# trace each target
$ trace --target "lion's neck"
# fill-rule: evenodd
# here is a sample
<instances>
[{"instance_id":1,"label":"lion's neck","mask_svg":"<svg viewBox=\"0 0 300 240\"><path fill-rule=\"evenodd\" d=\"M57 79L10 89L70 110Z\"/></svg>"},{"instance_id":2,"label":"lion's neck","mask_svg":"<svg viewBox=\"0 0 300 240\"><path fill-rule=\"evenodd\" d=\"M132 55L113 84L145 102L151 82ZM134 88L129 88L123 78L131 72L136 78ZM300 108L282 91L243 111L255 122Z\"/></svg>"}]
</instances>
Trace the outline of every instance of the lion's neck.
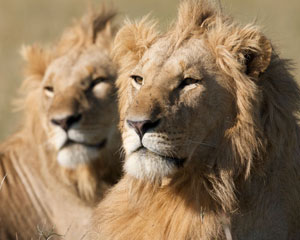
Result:
<instances>
[{"instance_id":1,"label":"lion's neck","mask_svg":"<svg viewBox=\"0 0 300 240\"><path fill-rule=\"evenodd\" d=\"M197 186L192 182L185 182L185 181L174 183L163 183L166 185L143 183L126 175L116 186L106 199L104 199L97 210L94 229L99 229L99 236L104 236L105 239L132 239L132 236L137 236L137 239L214 239L224 235L223 229L219 227L225 217L220 209L214 204L212 204L211 197L205 191L203 184ZM203 236L208 236L213 238L206 238Z\"/></svg>"}]
</instances>

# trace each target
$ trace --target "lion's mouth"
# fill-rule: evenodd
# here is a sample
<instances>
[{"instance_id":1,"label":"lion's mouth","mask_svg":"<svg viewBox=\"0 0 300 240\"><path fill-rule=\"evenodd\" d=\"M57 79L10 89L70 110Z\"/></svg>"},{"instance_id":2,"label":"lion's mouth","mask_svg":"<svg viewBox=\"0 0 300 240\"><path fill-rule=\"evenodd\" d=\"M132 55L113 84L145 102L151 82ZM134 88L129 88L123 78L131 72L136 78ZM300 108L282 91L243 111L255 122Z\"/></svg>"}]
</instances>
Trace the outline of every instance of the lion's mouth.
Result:
<instances>
[{"instance_id":1,"label":"lion's mouth","mask_svg":"<svg viewBox=\"0 0 300 240\"><path fill-rule=\"evenodd\" d=\"M107 142L107 140L105 139L99 142L100 143L92 144L83 142L79 142L72 140L68 139L67 141L62 148L69 147L69 146L77 144L80 145L87 147L95 148L97 149L101 149L105 147Z\"/></svg>"},{"instance_id":2,"label":"lion's mouth","mask_svg":"<svg viewBox=\"0 0 300 240\"><path fill-rule=\"evenodd\" d=\"M147 155L147 153L148 153L159 156L163 160L173 164L177 167L179 168L183 167L184 164L186 160L185 158L178 158L164 155L157 152L155 152L151 151L143 146L142 146L135 151L136 152L140 152L138 153Z\"/></svg>"}]
</instances>

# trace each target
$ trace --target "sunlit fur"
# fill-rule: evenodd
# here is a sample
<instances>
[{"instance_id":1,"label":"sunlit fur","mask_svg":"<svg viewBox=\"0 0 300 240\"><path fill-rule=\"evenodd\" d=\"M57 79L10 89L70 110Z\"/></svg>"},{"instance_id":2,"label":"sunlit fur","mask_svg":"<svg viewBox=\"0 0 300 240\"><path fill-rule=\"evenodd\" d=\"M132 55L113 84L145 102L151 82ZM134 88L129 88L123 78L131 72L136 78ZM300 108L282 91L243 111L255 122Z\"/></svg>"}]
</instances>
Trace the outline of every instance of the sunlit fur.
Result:
<instances>
[{"instance_id":1,"label":"sunlit fur","mask_svg":"<svg viewBox=\"0 0 300 240\"><path fill-rule=\"evenodd\" d=\"M0 239L39 239L37 228L43 230L45 235L53 226L55 234L65 235L66 239L80 239L85 233L85 225L95 203L101 199L109 187L116 183L121 173L120 153L120 138L117 127L118 117L114 83L116 76L116 67L112 62L110 55L115 29L110 23L117 12L113 10L103 7L99 12L90 10L83 18L64 32L60 40L50 48L42 48L37 45L26 47L22 50L22 54L26 61L25 79L20 90L21 96L16 103L17 107L23 110L24 114L19 130L6 141L0 145L0 178L7 177L3 183L0 193ZM81 118L66 131L50 121L64 117L70 114L82 114ZM104 77L103 81L90 88L92 81L98 77ZM105 143L100 147L99 142Z\"/></svg>"},{"instance_id":2,"label":"sunlit fur","mask_svg":"<svg viewBox=\"0 0 300 240\"><path fill-rule=\"evenodd\" d=\"M120 65L120 74L117 83L119 90L120 126L126 153L125 166L126 174L101 203L94 215L89 239L113 240L150 239L300 239L300 194L299 173L300 169L299 154L299 129L296 115L300 106L300 91L290 72L290 62L279 58L269 40L253 25L241 26L222 13L207 0L185 0L180 4L177 22L164 34L155 33L155 24L145 19L137 23L127 22L117 35L115 41L115 57ZM140 121L146 118L153 120L160 119L159 124L147 132L140 141L126 120ZM164 172L156 165L151 165L149 170L147 163L160 159L162 164L171 162L166 161L167 157L185 159L184 165ZM197 84L179 88L181 82L187 74L202 81ZM143 84L137 88L130 75L138 75L143 77ZM167 152L167 147L173 151Z\"/></svg>"}]
</instances>

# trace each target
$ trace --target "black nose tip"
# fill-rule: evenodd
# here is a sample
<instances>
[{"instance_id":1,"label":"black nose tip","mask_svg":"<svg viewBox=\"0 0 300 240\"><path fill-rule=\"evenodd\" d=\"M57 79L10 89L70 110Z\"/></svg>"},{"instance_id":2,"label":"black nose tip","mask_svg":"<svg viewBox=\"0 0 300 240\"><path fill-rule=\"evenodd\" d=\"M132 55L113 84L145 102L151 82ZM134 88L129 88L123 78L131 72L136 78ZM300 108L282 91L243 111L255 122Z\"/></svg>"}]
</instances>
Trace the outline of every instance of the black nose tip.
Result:
<instances>
[{"instance_id":1,"label":"black nose tip","mask_svg":"<svg viewBox=\"0 0 300 240\"><path fill-rule=\"evenodd\" d=\"M51 122L55 125L59 126L66 131L71 127L71 125L76 123L79 122L82 117L81 113L76 115L70 115L64 118L55 118L51 119Z\"/></svg>"},{"instance_id":2,"label":"black nose tip","mask_svg":"<svg viewBox=\"0 0 300 240\"><path fill-rule=\"evenodd\" d=\"M155 121L149 120L137 121L127 120L128 125L134 129L141 139L142 139L144 135L147 131L156 127L157 127L160 121L161 120L157 120Z\"/></svg>"}]
</instances>

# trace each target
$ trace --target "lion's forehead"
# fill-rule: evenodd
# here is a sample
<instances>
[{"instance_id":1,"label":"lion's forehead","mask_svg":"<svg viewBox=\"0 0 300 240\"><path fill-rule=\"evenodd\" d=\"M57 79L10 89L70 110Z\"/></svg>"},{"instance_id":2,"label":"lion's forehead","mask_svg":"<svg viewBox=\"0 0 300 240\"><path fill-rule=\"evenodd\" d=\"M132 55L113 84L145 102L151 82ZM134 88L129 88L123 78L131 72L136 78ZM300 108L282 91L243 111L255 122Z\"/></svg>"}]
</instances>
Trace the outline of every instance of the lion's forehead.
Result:
<instances>
[{"instance_id":1,"label":"lion's forehead","mask_svg":"<svg viewBox=\"0 0 300 240\"><path fill-rule=\"evenodd\" d=\"M74 84L89 76L94 74L98 76L102 76L112 75L114 70L112 67L111 61L109 57L105 51L100 51L96 49L89 49L83 52L75 51L60 57L55 60L50 64L44 77L44 81L50 81L54 82L62 87L66 87Z\"/></svg>"},{"instance_id":2,"label":"lion's forehead","mask_svg":"<svg viewBox=\"0 0 300 240\"><path fill-rule=\"evenodd\" d=\"M151 74L155 75L162 74L172 75L176 76L181 74L188 69L192 67L197 68L201 68L201 65L204 65L207 60L208 56L210 55L208 51L205 47L203 39L191 39L184 43L183 43L178 47L170 40L161 39L161 40L154 44L150 49L146 51L141 61L140 65L144 74Z\"/></svg>"}]
</instances>

